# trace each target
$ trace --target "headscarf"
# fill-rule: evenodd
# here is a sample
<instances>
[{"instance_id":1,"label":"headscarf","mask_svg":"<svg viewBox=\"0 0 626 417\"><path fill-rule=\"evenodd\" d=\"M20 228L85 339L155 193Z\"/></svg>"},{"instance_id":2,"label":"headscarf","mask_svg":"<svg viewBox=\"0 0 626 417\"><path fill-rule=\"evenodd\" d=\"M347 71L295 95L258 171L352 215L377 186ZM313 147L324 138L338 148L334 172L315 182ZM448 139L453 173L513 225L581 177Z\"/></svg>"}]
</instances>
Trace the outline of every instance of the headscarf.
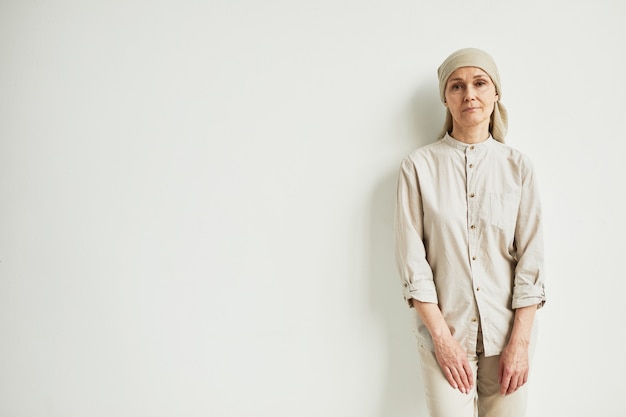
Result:
<instances>
[{"instance_id":1,"label":"headscarf","mask_svg":"<svg viewBox=\"0 0 626 417\"><path fill-rule=\"evenodd\" d=\"M463 67L478 67L487 73L493 82L499 99L495 103L490 123L489 130L494 139L503 142L507 132L508 124L508 114L501 102L502 93L499 72L493 59L489 54L482 50L474 48L465 48L452 53L441 65L438 69L439 87L441 101L445 103L445 90L447 81L451 74L457 69ZM450 111L446 107L446 116L443 129L438 138L443 138L453 127L453 120Z\"/></svg>"}]
</instances>

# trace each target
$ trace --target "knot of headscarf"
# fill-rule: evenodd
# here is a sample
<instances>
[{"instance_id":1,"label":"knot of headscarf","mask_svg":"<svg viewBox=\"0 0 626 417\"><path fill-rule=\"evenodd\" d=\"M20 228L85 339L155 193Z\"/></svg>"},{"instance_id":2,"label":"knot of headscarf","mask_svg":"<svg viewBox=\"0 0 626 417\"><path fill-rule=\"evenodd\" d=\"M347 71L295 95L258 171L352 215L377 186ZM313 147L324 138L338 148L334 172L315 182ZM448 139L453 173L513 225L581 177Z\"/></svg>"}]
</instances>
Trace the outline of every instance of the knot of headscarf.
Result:
<instances>
[{"instance_id":1,"label":"knot of headscarf","mask_svg":"<svg viewBox=\"0 0 626 417\"><path fill-rule=\"evenodd\" d=\"M508 114L500 99L502 96L500 76L494 60L489 54L482 50L474 48L464 48L453 53L438 67L439 88L441 101L445 103L445 90L447 81L451 74L457 69L463 67L476 67L481 69L489 75L495 86L499 99L495 103L493 112L491 116L489 131L494 139L503 142L507 132L508 126ZM446 111L446 117L443 129L439 136L440 139L452 130L452 116L448 108Z\"/></svg>"}]
</instances>

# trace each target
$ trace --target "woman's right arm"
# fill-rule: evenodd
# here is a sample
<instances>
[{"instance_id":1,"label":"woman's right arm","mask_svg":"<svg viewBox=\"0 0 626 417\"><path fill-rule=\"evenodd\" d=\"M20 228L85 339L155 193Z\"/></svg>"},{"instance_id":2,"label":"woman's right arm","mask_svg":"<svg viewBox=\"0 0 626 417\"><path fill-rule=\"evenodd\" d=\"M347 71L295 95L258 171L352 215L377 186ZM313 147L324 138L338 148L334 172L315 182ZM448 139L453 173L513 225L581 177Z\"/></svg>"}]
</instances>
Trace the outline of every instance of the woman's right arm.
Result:
<instances>
[{"instance_id":1,"label":"woman's right arm","mask_svg":"<svg viewBox=\"0 0 626 417\"><path fill-rule=\"evenodd\" d=\"M396 201L395 226L396 252L397 264L403 287L403 294L408 306L412 307L411 300L415 299L425 302L437 303L438 301L436 289L434 283L432 270L426 256L426 249L424 243L423 207L422 196L417 177L417 171L413 162L410 158L405 158L401 165L398 181Z\"/></svg>"},{"instance_id":2,"label":"woman's right arm","mask_svg":"<svg viewBox=\"0 0 626 417\"><path fill-rule=\"evenodd\" d=\"M402 163L398 181L395 223L397 261L403 286L404 296L409 306L414 307L430 333L434 343L436 358L447 379L452 387L466 393L472 388L473 378L466 353L457 341L453 338L438 306L438 300L436 288L434 283L432 270L426 258L426 250L424 245L423 214L422 194L418 183L416 170L411 158L406 158Z\"/></svg>"},{"instance_id":3,"label":"woman's right arm","mask_svg":"<svg viewBox=\"0 0 626 417\"><path fill-rule=\"evenodd\" d=\"M467 354L458 342L452 335L437 304L424 302L412 298L412 304L415 309L428 330L433 340L436 358L445 376L452 387L464 393L469 393L473 385L473 374L467 358Z\"/></svg>"}]
</instances>

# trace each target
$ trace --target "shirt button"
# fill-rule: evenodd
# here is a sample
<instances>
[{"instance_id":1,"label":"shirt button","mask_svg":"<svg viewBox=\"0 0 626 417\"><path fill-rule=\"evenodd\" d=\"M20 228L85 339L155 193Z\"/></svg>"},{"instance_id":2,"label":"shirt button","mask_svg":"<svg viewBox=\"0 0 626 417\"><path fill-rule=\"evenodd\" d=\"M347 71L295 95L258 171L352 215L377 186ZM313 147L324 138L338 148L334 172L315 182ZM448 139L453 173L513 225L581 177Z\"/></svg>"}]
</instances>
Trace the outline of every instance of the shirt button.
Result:
<instances>
[{"instance_id":1,"label":"shirt button","mask_svg":"<svg viewBox=\"0 0 626 417\"><path fill-rule=\"evenodd\" d=\"M472 260L476 260L478 258L476 256L472 256Z\"/></svg>"},{"instance_id":2,"label":"shirt button","mask_svg":"<svg viewBox=\"0 0 626 417\"><path fill-rule=\"evenodd\" d=\"M475 146L471 145L473 146L470 146L470 150L474 150Z\"/></svg>"},{"instance_id":3,"label":"shirt button","mask_svg":"<svg viewBox=\"0 0 626 417\"><path fill-rule=\"evenodd\" d=\"M475 196L474 192L473 194L472 192L470 195L470 198L474 198Z\"/></svg>"},{"instance_id":4,"label":"shirt button","mask_svg":"<svg viewBox=\"0 0 626 417\"><path fill-rule=\"evenodd\" d=\"M408 283L404 283L404 287L408 287Z\"/></svg>"},{"instance_id":5,"label":"shirt button","mask_svg":"<svg viewBox=\"0 0 626 417\"><path fill-rule=\"evenodd\" d=\"M473 168L474 165L473 164L469 164L469 168Z\"/></svg>"},{"instance_id":6,"label":"shirt button","mask_svg":"<svg viewBox=\"0 0 626 417\"><path fill-rule=\"evenodd\" d=\"M480 288L478 287L477 286L476 291L480 291Z\"/></svg>"},{"instance_id":7,"label":"shirt button","mask_svg":"<svg viewBox=\"0 0 626 417\"><path fill-rule=\"evenodd\" d=\"M472 230L476 228L476 226L475 225L471 225L470 227Z\"/></svg>"},{"instance_id":8,"label":"shirt button","mask_svg":"<svg viewBox=\"0 0 626 417\"><path fill-rule=\"evenodd\" d=\"M473 323L477 322L477 319L476 318L472 318L471 320Z\"/></svg>"}]
</instances>

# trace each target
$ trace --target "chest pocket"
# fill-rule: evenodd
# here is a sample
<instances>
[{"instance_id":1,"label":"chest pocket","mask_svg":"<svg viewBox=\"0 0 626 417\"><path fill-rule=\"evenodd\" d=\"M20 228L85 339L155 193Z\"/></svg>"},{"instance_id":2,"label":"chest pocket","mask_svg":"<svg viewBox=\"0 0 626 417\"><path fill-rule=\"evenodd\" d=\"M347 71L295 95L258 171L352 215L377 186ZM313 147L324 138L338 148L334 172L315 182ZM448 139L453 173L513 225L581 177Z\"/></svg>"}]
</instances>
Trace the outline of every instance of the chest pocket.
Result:
<instances>
[{"instance_id":1,"label":"chest pocket","mask_svg":"<svg viewBox=\"0 0 626 417\"><path fill-rule=\"evenodd\" d=\"M519 207L520 197L519 193L513 192L507 193L490 193L489 198L489 221L491 225L504 230L512 230L515 226Z\"/></svg>"}]
</instances>

